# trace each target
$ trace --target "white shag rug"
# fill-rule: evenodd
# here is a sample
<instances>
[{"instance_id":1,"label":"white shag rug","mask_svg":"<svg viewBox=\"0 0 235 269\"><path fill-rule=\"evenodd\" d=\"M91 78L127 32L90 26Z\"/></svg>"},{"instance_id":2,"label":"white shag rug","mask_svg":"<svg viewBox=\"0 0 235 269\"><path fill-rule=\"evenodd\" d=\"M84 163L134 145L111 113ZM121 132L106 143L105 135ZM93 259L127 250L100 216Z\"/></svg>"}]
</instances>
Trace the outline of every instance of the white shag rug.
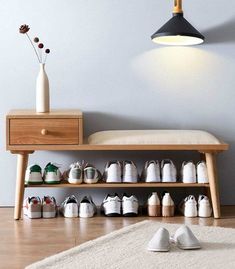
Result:
<instances>
[{"instance_id":1,"label":"white shag rug","mask_svg":"<svg viewBox=\"0 0 235 269\"><path fill-rule=\"evenodd\" d=\"M229 269L235 268L235 229L199 226L194 225L190 227L202 244L202 250L179 250L176 246L172 246L170 252L162 253L154 252L148 252L146 249L147 244L156 231L161 227L167 228L172 235L180 225L178 224L168 224L151 221L145 221L126 227L94 240L88 242L28 266L27 269L69 269L73 268L84 269L144 269L185 269L183 268L192 269L211 269L224 268Z\"/></svg>"}]
</instances>

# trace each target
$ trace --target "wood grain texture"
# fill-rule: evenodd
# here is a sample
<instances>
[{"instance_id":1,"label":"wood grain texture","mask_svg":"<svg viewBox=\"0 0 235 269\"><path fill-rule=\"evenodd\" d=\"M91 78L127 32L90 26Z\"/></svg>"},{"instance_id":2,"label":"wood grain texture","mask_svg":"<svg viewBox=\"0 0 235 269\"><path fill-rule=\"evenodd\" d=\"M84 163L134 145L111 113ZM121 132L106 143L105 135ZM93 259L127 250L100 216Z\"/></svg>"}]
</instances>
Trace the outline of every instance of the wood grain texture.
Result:
<instances>
[{"instance_id":1,"label":"wood grain texture","mask_svg":"<svg viewBox=\"0 0 235 269\"><path fill-rule=\"evenodd\" d=\"M204 218L186 218L179 216L172 218L153 217L141 216L131 218L125 217L111 218L100 216L88 219L83 219L79 218L73 219L66 219L61 217L53 219L43 219L31 220L26 218L23 220L16 222L12 219L13 208L0 208L0 214L1 218L0 227L0 236L1 240L0 247L0 269L20 269L32 263L49 256L83 243L124 227L147 219L164 223L193 224L211 226L217 226L235 228L235 206L222 207L222 219Z\"/></svg>"},{"instance_id":2,"label":"wood grain texture","mask_svg":"<svg viewBox=\"0 0 235 269\"><path fill-rule=\"evenodd\" d=\"M26 188L77 188L154 188L168 187L183 188L196 187L205 188L209 188L209 184L193 183L142 183L106 183L86 184L85 183L79 184L70 184L66 182L63 182L59 184L51 184L31 185L25 185Z\"/></svg>"},{"instance_id":3,"label":"wood grain texture","mask_svg":"<svg viewBox=\"0 0 235 269\"><path fill-rule=\"evenodd\" d=\"M24 190L25 173L28 162L28 154L26 153L18 153L17 158L17 173L16 178L15 197L15 205L14 218L15 220L19 220L21 216L21 211L23 202Z\"/></svg>"},{"instance_id":4,"label":"wood grain texture","mask_svg":"<svg viewBox=\"0 0 235 269\"><path fill-rule=\"evenodd\" d=\"M210 193L212 204L214 216L216 218L220 218L221 214L220 209L220 204L219 191L217 174L216 159L216 155L211 153L206 153L206 161L208 173L210 188Z\"/></svg>"},{"instance_id":5,"label":"wood grain texture","mask_svg":"<svg viewBox=\"0 0 235 269\"><path fill-rule=\"evenodd\" d=\"M83 113L79 110L75 109L65 109L67 110L60 109L58 110L54 109L52 110L48 113L38 113L34 110L30 109L18 109L16 110L12 110L8 112L7 118L69 118L81 118L83 117Z\"/></svg>"},{"instance_id":6,"label":"wood grain texture","mask_svg":"<svg viewBox=\"0 0 235 269\"><path fill-rule=\"evenodd\" d=\"M76 146L79 142L79 119L41 119L35 118L37 119L10 119L9 131L10 137L9 141L11 145L45 145L68 144L66 145L76 144Z\"/></svg>"},{"instance_id":7,"label":"wood grain texture","mask_svg":"<svg viewBox=\"0 0 235 269\"><path fill-rule=\"evenodd\" d=\"M228 150L228 144L205 145L152 145L154 144L148 145L98 145L84 144L79 145L24 145L8 145L7 148L9 150L48 150L61 151L65 150L78 151L196 151L205 153L208 152L220 152Z\"/></svg>"}]
</instances>

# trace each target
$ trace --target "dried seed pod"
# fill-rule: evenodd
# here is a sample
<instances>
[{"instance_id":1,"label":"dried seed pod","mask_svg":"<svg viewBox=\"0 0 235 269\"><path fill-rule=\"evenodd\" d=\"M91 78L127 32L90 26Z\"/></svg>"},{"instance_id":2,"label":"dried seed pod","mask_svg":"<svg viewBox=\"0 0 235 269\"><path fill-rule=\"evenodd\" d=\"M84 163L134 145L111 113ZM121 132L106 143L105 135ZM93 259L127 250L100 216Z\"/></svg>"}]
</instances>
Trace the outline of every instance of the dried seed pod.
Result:
<instances>
[{"instance_id":1,"label":"dried seed pod","mask_svg":"<svg viewBox=\"0 0 235 269\"><path fill-rule=\"evenodd\" d=\"M38 46L41 50L44 46L43 43L39 43Z\"/></svg>"},{"instance_id":2,"label":"dried seed pod","mask_svg":"<svg viewBox=\"0 0 235 269\"><path fill-rule=\"evenodd\" d=\"M27 33L30 29L28 25L24 24L25 25L21 25L19 29L19 32L23 34Z\"/></svg>"},{"instance_id":3,"label":"dried seed pod","mask_svg":"<svg viewBox=\"0 0 235 269\"><path fill-rule=\"evenodd\" d=\"M39 42L39 38L37 37L35 37L34 40L35 43L38 43Z\"/></svg>"}]
</instances>

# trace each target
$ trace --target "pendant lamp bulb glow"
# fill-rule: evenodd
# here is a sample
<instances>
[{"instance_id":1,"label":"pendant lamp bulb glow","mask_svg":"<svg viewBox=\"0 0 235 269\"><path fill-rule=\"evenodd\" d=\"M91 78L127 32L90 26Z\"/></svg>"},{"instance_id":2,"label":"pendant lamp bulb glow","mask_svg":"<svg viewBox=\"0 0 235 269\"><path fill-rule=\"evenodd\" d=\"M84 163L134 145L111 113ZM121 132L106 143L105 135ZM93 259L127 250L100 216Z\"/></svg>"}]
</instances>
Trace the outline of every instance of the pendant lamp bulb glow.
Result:
<instances>
[{"instance_id":1,"label":"pendant lamp bulb glow","mask_svg":"<svg viewBox=\"0 0 235 269\"><path fill-rule=\"evenodd\" d=\"M166 45L182 46L191 45L197 45L203 43L205 38L202 34L198 31L184 18L183 13L182 4L182 0L174 0L173 17L156 32L151 36L152 41L159 44Z\"/></svg>"}]
</instances>

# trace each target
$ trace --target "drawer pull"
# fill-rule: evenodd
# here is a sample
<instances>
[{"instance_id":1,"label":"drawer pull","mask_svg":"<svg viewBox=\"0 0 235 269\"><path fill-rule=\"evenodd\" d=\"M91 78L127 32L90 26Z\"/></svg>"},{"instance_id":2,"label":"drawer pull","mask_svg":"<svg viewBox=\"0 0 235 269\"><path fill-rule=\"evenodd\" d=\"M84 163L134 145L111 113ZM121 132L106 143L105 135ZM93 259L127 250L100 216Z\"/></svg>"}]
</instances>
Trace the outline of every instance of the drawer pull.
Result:
<instances>
[{"instance_id":1,"label":"drawer pull","mask_svg":"<svg viewBox=\"0 0 235 269\"><path fill-rule=\"evenodd\" d=\"M41 132L42 135L47 135L48 134L48 130L44 129L42 129Z\"/></svg>"}]
</instances>

